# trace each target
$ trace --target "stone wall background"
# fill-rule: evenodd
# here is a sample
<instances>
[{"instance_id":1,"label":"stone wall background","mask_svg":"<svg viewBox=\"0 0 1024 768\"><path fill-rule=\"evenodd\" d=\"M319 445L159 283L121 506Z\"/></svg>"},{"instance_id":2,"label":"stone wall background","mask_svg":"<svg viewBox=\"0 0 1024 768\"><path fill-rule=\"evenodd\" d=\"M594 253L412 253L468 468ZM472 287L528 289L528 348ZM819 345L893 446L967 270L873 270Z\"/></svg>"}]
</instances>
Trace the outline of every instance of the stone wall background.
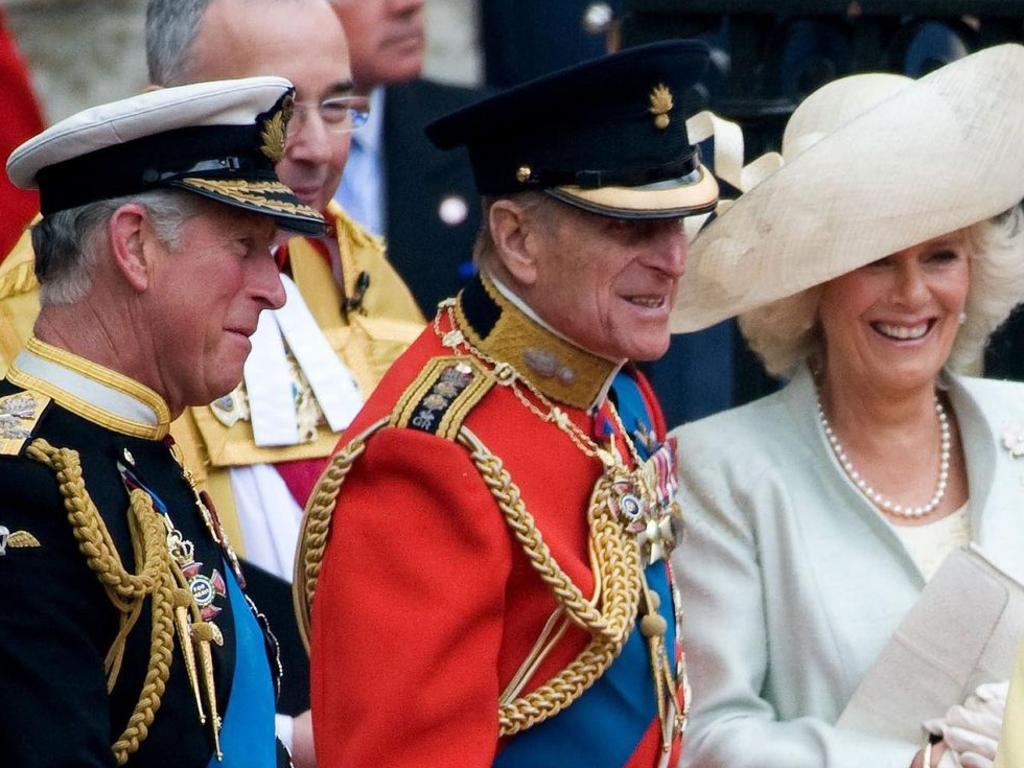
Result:
<instances>
[{"instance_id":1,"label":"stone wall background","mask_svg":"<svg viewBox=\"0 0 1024 768\"><path fill-rule=\"evenodd\" d=\"M138 93L147 84L143 36L145 0L0 0L9 28L32 73L33 83L48 122L52 123L87 107ZM428 44L425 72L430 77L451 82L473 84L481 79L482 66L477 41L477 0L428 0L426 16Z\"/></svg>"}]
</instances>

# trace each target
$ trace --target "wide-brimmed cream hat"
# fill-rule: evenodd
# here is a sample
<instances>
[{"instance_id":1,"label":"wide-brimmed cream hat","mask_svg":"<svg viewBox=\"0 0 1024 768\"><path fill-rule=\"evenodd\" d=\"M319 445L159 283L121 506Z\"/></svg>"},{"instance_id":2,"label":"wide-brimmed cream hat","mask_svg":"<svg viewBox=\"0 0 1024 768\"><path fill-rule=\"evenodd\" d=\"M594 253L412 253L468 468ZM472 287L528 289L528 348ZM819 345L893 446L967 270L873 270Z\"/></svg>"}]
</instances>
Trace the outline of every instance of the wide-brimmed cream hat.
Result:
<instances>
[{"instance_id":1,"label":"wide-brimmed cream hat","mask_svg":"<svg viewBox=\"0 0 1024 768\"><path fill-rule=\"evenodd\" d=\"M672 320L673 332L693 331L829 280L885 256L999 214L1024 199L1024 45L1008 44L979 51L915 81L889 74L856 75L834 81L809 96L793 114L785 131L782 166L722 211L694 240Z\"/></svg>"}]
</instances>

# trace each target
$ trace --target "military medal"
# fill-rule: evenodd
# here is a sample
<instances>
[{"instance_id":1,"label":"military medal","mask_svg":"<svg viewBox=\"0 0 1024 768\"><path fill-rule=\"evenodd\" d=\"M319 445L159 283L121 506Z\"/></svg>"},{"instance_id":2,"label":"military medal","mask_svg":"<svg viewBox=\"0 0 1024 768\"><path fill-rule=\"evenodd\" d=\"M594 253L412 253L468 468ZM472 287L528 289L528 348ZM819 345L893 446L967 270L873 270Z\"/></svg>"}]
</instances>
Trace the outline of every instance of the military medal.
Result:
<instances>
[{"instance_id":1,"label":"military medal","mask_svg":"<svg viewBox=\"0 0 1024 768\"><path fill-rule=\"evenodd\" d=\"M208 621L220 613L221 609L213 604L216 597L224 598L227 594L225 581L216 568L213 569L212 574L208 577L201 572L203 564L199 562L192 562L181 569L188 582L189 588L204 621Z\"/></svg>"}]
</instances>

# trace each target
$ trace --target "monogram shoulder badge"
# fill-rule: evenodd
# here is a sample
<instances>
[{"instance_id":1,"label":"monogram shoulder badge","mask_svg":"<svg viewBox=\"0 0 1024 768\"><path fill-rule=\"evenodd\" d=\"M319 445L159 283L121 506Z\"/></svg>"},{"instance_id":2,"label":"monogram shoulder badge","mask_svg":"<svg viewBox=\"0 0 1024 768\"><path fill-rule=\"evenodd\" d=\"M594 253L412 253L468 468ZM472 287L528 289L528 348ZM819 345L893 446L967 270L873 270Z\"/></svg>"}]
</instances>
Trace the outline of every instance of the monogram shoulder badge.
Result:
<instances>
[{"instance_id":1,"label":"monogram shoulder badge","mask_svg":"<svg viewBox=\"0 0 1024 768\"><path fill-rule=\"evenodd\" d=\"M17 455L27 441L50 401L49 397L29 391L24 391L0 398L0 455Z\"/></svg>"}]
</instances>

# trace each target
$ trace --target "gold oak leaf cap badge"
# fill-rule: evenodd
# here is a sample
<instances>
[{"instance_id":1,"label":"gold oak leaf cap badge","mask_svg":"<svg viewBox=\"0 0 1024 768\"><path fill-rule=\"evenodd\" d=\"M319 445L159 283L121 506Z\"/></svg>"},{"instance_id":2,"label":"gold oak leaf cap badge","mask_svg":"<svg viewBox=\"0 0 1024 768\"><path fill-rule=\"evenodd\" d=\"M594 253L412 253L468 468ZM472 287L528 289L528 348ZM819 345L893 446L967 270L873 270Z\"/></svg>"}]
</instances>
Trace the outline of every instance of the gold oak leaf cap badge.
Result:
<instances>
[{"instance_id":1,"label":"gold oak leaf cap badge","mask_svg":"<svg viewBox=\"0 0 1024 768\"><path fill-rule=\"evenodd\" d=\"M290 94L283 98L280 108L264 121L261 137L263 143L260 149L267 158L275 164L281 161L284 157L287 135L287 128L292 116L293 110L294 97Z\"/></svg>"},{"instance_id":2,"label":"gold oak leaf cap badge","mask_svg":"<svg viewBox=\"0 0 1024 768\"><path fill-rule=\"evenodd\" d=\"M649 96L650 102L649 112L654 116L655 126L659 129L664 130L670 125L670 119L668 113L673 109L673 97L671 92L667 86L663 84L659 84L653 88Z\"/></svg>"}]
</instances>

